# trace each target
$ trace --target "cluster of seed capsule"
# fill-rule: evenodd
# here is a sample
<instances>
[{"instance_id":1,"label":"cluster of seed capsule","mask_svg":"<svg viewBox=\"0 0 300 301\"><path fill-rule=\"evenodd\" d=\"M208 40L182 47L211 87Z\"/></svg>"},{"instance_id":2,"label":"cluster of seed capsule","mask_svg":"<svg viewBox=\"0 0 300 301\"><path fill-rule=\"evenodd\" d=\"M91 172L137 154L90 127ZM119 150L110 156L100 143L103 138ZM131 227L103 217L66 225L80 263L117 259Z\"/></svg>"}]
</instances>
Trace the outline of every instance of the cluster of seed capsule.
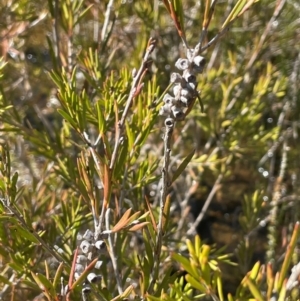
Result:
<instances>
[{"instance_id":1,"label":"cluster of seed capsule","mask_svg":"<svg viewBox=\"0 0 300 301\"><path fill-rule=\"evenodd\" d=\"M93 231L88 230L82 235L78 235L77 240L80 241L80 247L79 245L80 254L77 256L76 261L74 277L76 281L92 261L100 255L106 252L106 245L103 240L99 240L95 241ZM96 284L101 282L102 276L93 272L92 272L87 275L86 281L83 284L82 294L85 295L89 294L91 292L91 288L90 284ZM94 268L96 270L101 268L103 262L100 259L96 264Z\"/></svg>"},{"instance_id":2,"label":"cluster of seed capsule","mask_svg":"<svg viewBox=\"0 0 300 301\"><path fill-rule=\"evenodd\" d=\"M163 99L164 104L160 110L160 115L167 116L172 118L176 121L180 121L184 120L187 111L193 104L196 98L199 97L199 93L197 90L197 82L196 75L202 73L205 65L205 58L199 55L196 56L190 55L187 59L179 58L175 64L175 66L178 70L182 71L182 75L178 73L172 73L170 81L174 84L173 87L173 92L174 96L167 93Z\"/></svg>"}]
</instances>

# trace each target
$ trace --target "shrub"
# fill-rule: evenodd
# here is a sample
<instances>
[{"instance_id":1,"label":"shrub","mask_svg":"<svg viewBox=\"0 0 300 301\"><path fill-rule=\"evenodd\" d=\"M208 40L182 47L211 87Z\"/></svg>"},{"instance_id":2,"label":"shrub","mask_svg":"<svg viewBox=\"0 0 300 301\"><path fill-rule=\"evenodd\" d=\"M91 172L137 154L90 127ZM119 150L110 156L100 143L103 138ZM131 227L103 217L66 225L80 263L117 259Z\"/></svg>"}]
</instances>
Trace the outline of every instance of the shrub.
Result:
<instances>
[{"instance_id":1,"label":"shrub","mask_svg":"<svg viewBox=\"0 0 300 301\"><path fill-rule=\"evenodd\" d=\"M0 299L7 300L195 300L201 299L225 300L298 300L299 170L297 163L299 99L299 37L297 3L281 0L276 3L239 0L235 3L211 1L120 1L28 1L11 1L1 4L1 66L0 123L1 128L0 181L1 202L0 207L0 251L2 271L0 277Z\"/></svg>"}]
</instances>

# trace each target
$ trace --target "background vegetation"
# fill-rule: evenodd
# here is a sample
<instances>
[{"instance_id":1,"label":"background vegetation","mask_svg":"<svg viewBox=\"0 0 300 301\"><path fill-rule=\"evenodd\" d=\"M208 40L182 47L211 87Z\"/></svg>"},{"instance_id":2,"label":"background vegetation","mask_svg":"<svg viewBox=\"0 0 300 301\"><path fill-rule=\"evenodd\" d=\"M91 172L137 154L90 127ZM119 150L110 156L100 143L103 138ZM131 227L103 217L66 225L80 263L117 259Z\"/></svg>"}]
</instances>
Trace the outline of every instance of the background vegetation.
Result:
<instances>
[{"instance_id":1,"label":"background vegetation","mask_svg":"<svg viewBox=\"0 0 300 301\"><path fill-rule=\"evenodd\" d=\"M0 143L0 300L228 300L299 300L299 247L298 238L300 170L299 158L300 21L298 0L259 1L155 1L5 0L0 3ZM176 122L168 141L166 118L159 115L163 96L167 91L177 59L187 57L183 40L193 49L204 36L201 53L206 59L205 71L197 77L203 111L197 99L183 121Z\"/></svg>"}]
</instances>

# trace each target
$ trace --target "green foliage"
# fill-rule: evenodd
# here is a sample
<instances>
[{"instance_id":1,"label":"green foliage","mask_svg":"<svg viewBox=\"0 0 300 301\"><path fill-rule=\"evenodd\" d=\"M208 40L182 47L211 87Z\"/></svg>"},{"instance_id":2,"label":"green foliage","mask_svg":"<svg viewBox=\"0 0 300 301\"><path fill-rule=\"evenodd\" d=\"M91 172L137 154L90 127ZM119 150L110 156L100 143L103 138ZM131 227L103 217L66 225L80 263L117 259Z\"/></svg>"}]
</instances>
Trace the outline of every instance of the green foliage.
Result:
<instances>
[{"instance_id":1,"label":"green foliage","mask_svg":"<svg viewBox=\"0 0 300 301\"><path fill-rule=\"evenodd\" d=\"M295 2L247 1L143 1L12 1L0 4L0 151L0 299L7 300L174 300L299 300L299 152L299 76L300 57L298 19L299 9ZM198 86L192 103L187 105L183 122L176 122L159 116L165 94L175 88L170 78L178 57L191 59L201 54L205 56L207 68L195 80Z\"/></svg>"}]
</instances>

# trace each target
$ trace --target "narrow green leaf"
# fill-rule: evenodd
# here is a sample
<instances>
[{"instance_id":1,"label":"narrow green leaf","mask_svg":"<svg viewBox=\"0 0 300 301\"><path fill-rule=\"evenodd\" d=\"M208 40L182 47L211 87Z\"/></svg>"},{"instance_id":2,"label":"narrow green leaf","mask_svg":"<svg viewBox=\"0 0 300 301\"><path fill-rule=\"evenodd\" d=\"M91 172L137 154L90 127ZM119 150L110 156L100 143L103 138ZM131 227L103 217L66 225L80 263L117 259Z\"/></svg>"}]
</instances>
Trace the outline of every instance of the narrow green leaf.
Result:
<instances>
[{"instance_id":1,"label":"narrow green leaf","mask_svg":"<svg viewBox=\"0 0 300 301\"><path fill-rule=\"evenodd\" d=\"M16 231L15 235L18 235L21 239L25 238L30 241L36 244L40 243L39 242L37 238L31 233L27 230L25 229L21 226L17 225L16 227L12 227L11 229Z\"/></svg>"},{"instance_id":2,"label":"narrow green leaf","mask_svg":"<svg viewBox=\"0 0 300 301\"><path fill-rule=\"evenodd\" d=\"M80 22L83 17L84 17L94 4L90 4L83 12L81 12L74 24L74 26Z\"/></svg>"},{"instance_id":3,"label":"narrow green leaf","mask_svg":"<svg viewBox=\"0 0 300 301\"><path fill-rule=\"evenodd\" d=\"M236 17L241 11L247 2L247 0L238 0L238 1L234 7L225 21L222 26L222 29L226 27L229 23L235 19Z\"/></svg>"},{"instance_id":4,"label":"narrow green leaf","mask_svg":"<svg viewBox=\"0 0 300 301\"><path fill-rule=\"evenodd\" d=\"M291 240L287 248L287 252L286 252L285 256L280 272L280 274L278 282L278 290L280 291L284 282L286 276L291 262L295 247L296 247L297 242L300 230L299 223L300 222L297 222L294 227L294 228Z\"/></svg>"},{"instance_id":5,"label":"narrow green leaf","mask_svg":"<svg viewBox=\"0 0 300 301\"><path fill-rule=\"evenodd\" d=\"M53 285L54 289L58 289L58 285L59 285L61 280L61 276L64 266L63 262L61 262L58 268L57 268L53 282Z\"/></svg>"},{"instance_id":6,"label":"narrow green leaf","mask_svg":"<svg viewBox=\"0 0 300 301\"><path fill-rule=\"evenodd\" d=\"M250 290L252 294L255 298L258 301L263 301L265 300L260 291L258 287L255 282L250 279L250 277L247 277L246 279L246 283Z\"/></svg>"},{"instance_id":7,"label":"narrow green leaf","mask_svg":"<svg viewBox=\"0 0 300 301\"><path fill-rule=\"evenodd\" d=\"M216 280L217 284L217 288L220 301L223 301L224 300L223 289L222 282L222 278L220 274L220 272L217 272Z\"/></svg>"},{"instance_id":8,"label":"narrow green leaf","mask_svg":"<svg viewBox=\"0 0 300 301\"><path fill-rule=\"evenodd\" d=\"M177 169L174 173L170 184L172 183L179 177L186 167L191 160L194 155L195 151L195 148L181 163Z\"/></svg>"},{"instance_id":9,"label":"narrow green leaf","mask_svg":"<svg viewBox=\"0 0 300 301\"><path fill-rule=\"evenodd\" d=\"M122 294L112 299L111 301L120 301L124 299L125 298L129 297L129 296L133 290L133 286L131 284Z\"/></svg>"},{"instance_id":10,"label":"narrow green leaf","mask_svg":"<svg viewBox=\"0 0 300 301\"><path fill-rule=\"evenodd\" d=\"M181 31L182 29L183 35L184 33L184 14L183 9L182 0L173 0L174 10L178 19L179 19L180 27Z\"/></svg>"},{"instance_id":11,"label":"narrow green leaf","mask_svg":"<svg viewBox=\"0 0 300 301\"><path fill-rule=\"evenodd\" d=\"M250 273L250 278L254 280L255 280L259 272L260 266L260 262L257 262L252 269Z\"/></svg>"},{"instance_id":12,"label":"narrow green leaf","mask_svg":"<svg viewBox=\"0 0 300 301\"><path fill-rule=\"evenodd\" d=\"M78 129L78 127L76 123L72 117L66 112L61 109L59 109L57 110L60 115L67 121L69 122L72 127L76 130Z\"/></svg>"},{"instance_id":13,"label":"narrow green leaf","mask_svg":"<svg viewBox=\"0 0 300 301\"><path fill-rule=\"evenodd\" d=\"M13 283L9 281L5 276L4 278L1 274L0 276L0 283L3 284L10 286L12 286Z\"/></svg>"},{"instance_id":14,"label":"narrow green leaf","mask_svg":"<svg viewBox=\"0 0 300 301\"><path fill-rule=\"evenodd\" d=\"M119 177L124 171L124 169L126 165L126 161L128 153L128 139L125 138L123 142L122 143L119 153L119 157L116 166L117 164L118 168L115 168L114 171L114 178L119 178Z\"/></svg>"},{"instance_id":15,"label":"narrow green leaf","mask_svg":"<svg viewBox=\"0 0 300 301\"><path fill-rule=\"evenodd\" d=\"M205 10L204 14L203 23L202 27L205 28L207 28L209 24L209 15L211 4L211 0L206 0L205 6Z\"/></svg>"},{"instance_id":16,"label":"narrow green leaf","mask_svg":"<svg viewBox=\"0 0 300 301\"><path fill-rule=\"evenodd\" d=\"M279 296L278 301L283 301L287 300L286 297L287 288L286 287L287 280L286 278L281 289L279 293Z\"/></svg>"},{"instance_id":17,"label":"narrow green leaf","mask_svg":"<svg viewBox=\"0 0 300 301\"><path fill-rule=\"evenodd\" d=\"M104 115L102 111L103 109L101 107L101 103L102 102L98 101L95 106L96 106L97 115L98 121L98 125L99 135L102 135L104 133L105 129L105 120Z\"/></svg>"},{"instance_id":18,"label":"narrow green leaf","mask_svg":"<svg viewBox=\"0 0 300 301\"><path fill-rule=\"evenodd\" d=\"M206 291L206 289L204 285L200 283L200 282L190 275L189 274L185 276L186 279L188 283L190 283L192 287L193 287L199 290L200 292L205 293Z\"/></svg>"},{"instance_id":19,"label":"narrow green leaf","mask_svg":"<svg viewBox=\"0 0 300 301\"><path fill-rule=\"evenodd\" d=\"M191 275L196 278L199 276L194 270L191 265L191 262L186 258L179 254L175 253L174 253L171 255L172 259L173 259L178 263Z\"/></svg>"},{"instance_id":20,"label":"narrow green leaf","mask_svg":"<svg viewBox=\"0 0 300 301\"><path fill-rule=\"evenodd\" d=\"M46 289L50 295L53 299L55 298L56 294L55 290L51 282L42 274L36 274L36 276L39 280L40 281L39 283L43 285L44 289Z\"/></svg>"},{"instance_id":21,"label":"narrow green leaf","mask_svg":"<svg viewBox=\"0 0 300 301\"><path fill-rule=\"evenodd\" d=\"M135 137L134 136L133 130L129 123L126 120L126 131L128 139L128 149L132 150L131 149L133 148L134 144Z\"/></svg>"},{"instance_id":22,"label":"narrow green leaf","mask_svg":"<svg viewBox=\"0 0 300 301\"><path fill-rule=\"evenodd\" d=\"M169 193L168 196L167 196L163 212L162 225L163 233L165 233L166 232L169 220L170 209L171 205L171 198Z\"/></svg>"}]
</instances>

